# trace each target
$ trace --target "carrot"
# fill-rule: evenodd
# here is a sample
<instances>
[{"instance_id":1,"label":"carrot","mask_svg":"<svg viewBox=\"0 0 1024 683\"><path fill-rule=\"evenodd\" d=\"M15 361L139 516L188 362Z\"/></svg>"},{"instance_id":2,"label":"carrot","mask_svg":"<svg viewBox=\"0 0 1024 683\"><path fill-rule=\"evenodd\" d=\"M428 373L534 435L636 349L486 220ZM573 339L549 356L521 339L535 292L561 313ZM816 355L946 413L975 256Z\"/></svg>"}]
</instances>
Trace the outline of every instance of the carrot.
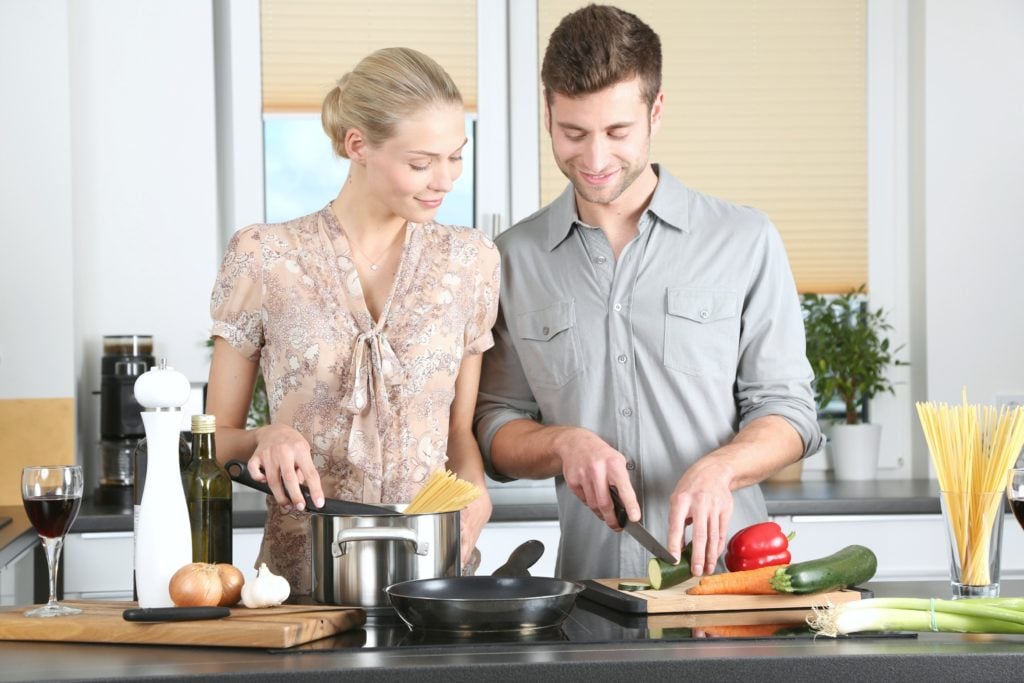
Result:
<instances>
[{"instance_id":1,"label":"carrot","mask_svg":"<svg viewBox=\"0 0 1024 683\"><path fill-rule=\"evenodd\" d=\"M786 628L792 628L792 624L745 624L741 625L724 625L706 626L701 629L706 637L733 638L749 638L771 636L780 630Z\"/></svg>"},{"instance_id":2,"label":"carrot","mask_svg":"<svg viewBox=\"0 0 1024 683\"><path fill-rule=\"evenodd\" d=\"M701 578L698 585L691 587L686 593L693 595L716 595L721 594L744 595L776 595L780 594L770 584L769 579L781 568L788 565L774 565L748 570L709 575Z\"/></svg>"}]
</instances>

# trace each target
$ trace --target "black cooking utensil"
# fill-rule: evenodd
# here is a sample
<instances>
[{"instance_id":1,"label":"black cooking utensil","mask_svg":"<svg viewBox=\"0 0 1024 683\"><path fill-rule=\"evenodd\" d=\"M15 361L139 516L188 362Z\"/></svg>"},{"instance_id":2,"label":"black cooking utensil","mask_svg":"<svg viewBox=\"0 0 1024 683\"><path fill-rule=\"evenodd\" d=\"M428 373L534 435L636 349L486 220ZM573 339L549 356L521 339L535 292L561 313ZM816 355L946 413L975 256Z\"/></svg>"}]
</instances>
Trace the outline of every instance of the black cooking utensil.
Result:
<instances>
[{"instance_id":1,"label":"black cooking utensil","mask_svg":"<svg viewBox=\"0 0 1024 683\"><path fill-rule=\"evenodd\" d=\"M507 562L490 574L496 577L530 577L529 570L540 558L544 554L544 544L538 540L528 540L516 548L511 554Z\"/></svg>"},{"instance_id":2,"label":"black cooking utensil","mask_svg":"<svg viewBox=\"0 0 1024 683\"><path fill-rule=\"evenodd\" d=\"M336 514L350 516L399 516L401 512L370 504L326 498L323 507L316 507L305 485L300 485L300 490L306 504L306 511L325 514ZM224 465L231 479L249 487L272 495L270 488L265 482L260 482L252 478L247 469L247 464L239 460L230 460Z\"/></svg>"},{"instance_id":3,"label":"black cooking utensil","mask_svg":"<svg viewBox=\"0 0 1024 683\"><path fill-rule=\"evenodd\" d=\"M180 621L219 619L230 615L229 607L209 606L193 607L145 608L131 608L123 611L123 620L137 622L157 622Z\"/></svg>"}]
</instances>

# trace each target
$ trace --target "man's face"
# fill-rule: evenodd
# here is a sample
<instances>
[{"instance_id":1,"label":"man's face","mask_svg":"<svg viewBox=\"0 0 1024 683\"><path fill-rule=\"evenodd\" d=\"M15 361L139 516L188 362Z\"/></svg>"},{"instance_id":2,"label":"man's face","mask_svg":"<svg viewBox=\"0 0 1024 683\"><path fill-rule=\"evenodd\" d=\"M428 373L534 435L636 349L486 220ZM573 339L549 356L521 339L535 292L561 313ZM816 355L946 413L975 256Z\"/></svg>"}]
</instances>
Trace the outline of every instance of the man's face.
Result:
<instances>
[{"instance_id":1,"label":"man's face","mask_svg":"<svg viewBox=\"0 0 1024 683\"><path fill-rule=\"evenodd\" d=\"M639 79L631 79L594 93L575 98L555 93L547 110L546 125L551 135L553 154L557 165L574 186L579 199L596 204L613 204L648 166L651 137L660 125L663 97L660 92L650 112L642 98Z\"/></svg>"}]
</instances>

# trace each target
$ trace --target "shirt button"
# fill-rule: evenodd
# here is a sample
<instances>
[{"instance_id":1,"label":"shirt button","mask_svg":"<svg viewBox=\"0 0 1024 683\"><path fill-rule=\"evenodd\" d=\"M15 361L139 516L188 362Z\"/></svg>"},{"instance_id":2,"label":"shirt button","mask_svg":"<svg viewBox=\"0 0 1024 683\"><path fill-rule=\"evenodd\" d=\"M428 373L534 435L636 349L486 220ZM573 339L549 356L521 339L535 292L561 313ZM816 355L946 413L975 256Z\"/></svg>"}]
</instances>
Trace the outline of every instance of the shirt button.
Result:
<instances>
[{"instance_id":1,"label":"shirt button","mask_svg":"<svg viewBox=\"0 0 1024 683\"><path fill-rule=\"evenodd\" d=\"M613 306L614 311L618 312L619 311L621 310L622 306L621 304L617 303Z\"/></svg>"},{"instance_id":2,"label":"shirt button","mask_svg":"<svg viewBox=\"0 0 1024 683\"><path fill-rule=\"evenodd\" d=\"M705 320L709 318L710 316L710 312L706 309L702 309L699 313L700 318Z\"/></svg>"},{"instance_id":3,"label":"shirt button","mask_svg":"<svg viewBox=\"0 0 1024 683\"><path fill-rule=\"evenodd\" d=\"M621 409L621 414L626 417L630 417L632 415L633 411L628 407Z\"/></svg>"},{"instance_id":4,"label":"shirt button","mask_svg":"<svg viewBox=\"0 0 1024 683\"><path fill-rule=\"evenodd\" d=\"M634 461L630 460L626 462L626 469L630 471L634 471L636 469L636 465Z\"/></svg>"},{"instance_id":5,"label":"shirt button","mask_svg":"<svg viewBox=\"0 0 1024 683\"><path fill-rule=\"evenodd\" d=\"M607 258L604 256L597 256L595 259L595 263L602 265L607 262Z\"/></svg>"},{"instance_id":6,"label":"shirt button","mask_svg":"<svg viewBox=\"0 0 1024 683\"><path fill-rule=\"evenodd\" d=\"M623 354L620 354L617 358L618 362L621 364L625 364L627 361L627 356Z\"/></svg>"},{"instance_id":7,"label":"shirt button","mask_svg":"<svg viewBox=\"0 0 1024 683\"><path fill-rule=\"evenodd\" d=\"M545 326L545 327L542 328L542 334L544 335L548 335L550 330L550 328Z\"/></svg>"}]
</instances>

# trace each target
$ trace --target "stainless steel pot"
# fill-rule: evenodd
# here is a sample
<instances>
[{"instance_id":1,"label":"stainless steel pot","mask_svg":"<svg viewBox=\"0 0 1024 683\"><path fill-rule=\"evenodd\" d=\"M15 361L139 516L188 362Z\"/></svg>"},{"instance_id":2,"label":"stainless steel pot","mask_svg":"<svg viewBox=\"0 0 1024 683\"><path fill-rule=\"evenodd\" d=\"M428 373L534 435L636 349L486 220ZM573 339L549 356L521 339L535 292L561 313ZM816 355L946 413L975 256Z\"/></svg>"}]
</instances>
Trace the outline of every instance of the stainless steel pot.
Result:
<instances>
[{"instance_id":1,"label":"stainless steel pot","mask_svg":"<svg viewBox=\"0 0 1024 683\"><path fill-rule=\"evenodd\" d=\"M426 578L454 577L460 575L460 513L455 512L408 515L364 515L360 516L311 514L312 588L314 600L323 603L368 608L391 607L385 589L392 584ZM401 512L406 505L381 505L393 512Z\"/></svg>"}]
</instances>

